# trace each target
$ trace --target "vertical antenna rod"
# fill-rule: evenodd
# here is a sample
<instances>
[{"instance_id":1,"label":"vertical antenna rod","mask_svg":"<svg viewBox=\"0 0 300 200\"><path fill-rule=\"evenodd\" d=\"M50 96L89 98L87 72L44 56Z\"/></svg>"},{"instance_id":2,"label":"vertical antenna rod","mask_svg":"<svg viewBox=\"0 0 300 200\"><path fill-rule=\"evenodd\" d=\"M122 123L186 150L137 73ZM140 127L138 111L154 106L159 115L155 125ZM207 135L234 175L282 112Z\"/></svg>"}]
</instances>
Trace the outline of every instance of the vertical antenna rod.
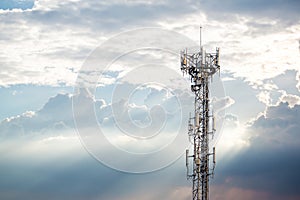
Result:
<instances>
[{"instance_id":1,"label":"vertical antenna rod","mask_svg":"<svg viewBox=\"0 0 300 200\"><path fill-rule=\"evenodd\" d=\"M191 89L195 96L195 106L194 117L189 117L188 134L193 145L192 155L189 154L189 151L186 152L187 179L192 179L193 184L192 189L192 196L193 200L209 200L209 178L214 175L215 161L215 147L210 154L209 147L210 140L215 131L213 113L211 109L209 87L210 81L212 77L220 68L218 58L219 60L219 48L216 49L216 53L204 53L204 50L202 46L202 27L200 27L200 51L195 53L187 53L187 51L181 51L181 69L184 73L189 74L191 82ZM193 161L191 167L191 173L189 173L189 165L188 163L191 158ZM213 161L210 163L210 156L213 156ZM210 167L211 163L213 167Z\"/></svg>"},{"instance_id":2,"label":"vertical antenna rod","mask_svg":"<svg viewBox=\"0 0 300 200\"><path fill-rule=\"evenodd\" d=\"M202 26L200 26L200 50L201 52L202 44Z\"/></svg>"}]
</instances>

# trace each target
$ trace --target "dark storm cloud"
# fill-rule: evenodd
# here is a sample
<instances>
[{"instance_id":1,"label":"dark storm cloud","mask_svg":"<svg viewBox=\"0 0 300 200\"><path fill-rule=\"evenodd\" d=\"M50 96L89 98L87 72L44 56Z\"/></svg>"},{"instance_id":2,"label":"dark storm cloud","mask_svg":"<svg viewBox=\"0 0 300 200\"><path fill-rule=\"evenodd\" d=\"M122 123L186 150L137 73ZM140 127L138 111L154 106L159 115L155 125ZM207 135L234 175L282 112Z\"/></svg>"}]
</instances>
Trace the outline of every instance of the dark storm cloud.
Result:
<instances>
[{"instance_id":1,"label":"dark storm cloud","mask_svg":"<svg viewBox=\"0 0 300 200\"><path fill-rule=\"evenodd\" d=\"M219 171L217 179L222 180L223 185L228 177L231 181L227 184L231 186L240 188L266 192L279 197L279 199L287 199L288 196L300 196L299 191L300 183L299 179L300 175L298 171L300 164L300 160L298 154L295 152L299 152L299 148L294 147L284 148L257 148L252 146L251 150L245 151L231 163Z\"/></svg>"},{"instance_id":2,"label":"dark storm cloud","mask_svg":"<svg viewBox=\"0 0 300 200\"><path fill-rule=\"evenodd\" d=\"M288 197L296 196L300 196L299 187L300 189L300 175L299 171L300 165L300 157L298 152L300 151L300 123L300 105L296 105L292 108L289 107L287 103L282 103L277 106L272 106L267 109L266 116L262 116L257 119L248 130L251 134L250 145L247 149L237 155L234 160L222 165L216 181L224 182L227 178L232 179L227 184L237 187L267 192L277 196L280 199L288 199Z\"/></svg>"}]
</instances>

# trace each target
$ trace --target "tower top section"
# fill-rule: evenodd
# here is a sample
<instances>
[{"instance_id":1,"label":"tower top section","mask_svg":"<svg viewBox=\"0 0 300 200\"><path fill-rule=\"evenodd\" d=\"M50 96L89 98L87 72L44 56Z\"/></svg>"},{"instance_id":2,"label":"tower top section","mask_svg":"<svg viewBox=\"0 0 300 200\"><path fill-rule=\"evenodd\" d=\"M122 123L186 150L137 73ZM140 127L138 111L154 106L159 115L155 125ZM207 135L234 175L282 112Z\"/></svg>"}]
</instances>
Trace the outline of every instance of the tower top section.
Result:
<instances>
[{"instance_id":1,"label":"tower top section","mask_svg":"<svg viewBox=\"0 0 300 200\"><path fill-rule=\"evenodd\" d=\"M200 25L200 47L199 52L190 52L186 49L182 51L181 52L181 70L185 73L190 75L194 80L191 80L192 82L197 80L199 78L209 77L213 75L218 71L220 70L219 59L219 48L216 48L216 52L214 53L210 53L206 52L202 45L202 28Z\"/></svg>"},{"instance_id":2,"label":"tower top section","mask_svg":"<svg viewBox=\"0 0 300 200\"><path fill-rule=\"evenodd\" d=\"M201 45L199 52L193 53L189 53L186 48L186 50L181 51L181 69L183 73L188 74L193 78L197 79L200 78L209 77L213 75L218 71L220 70L219 59L219 48L216 48L216 52L214 53L207 53Z\"/></svg>"}]
</instances>

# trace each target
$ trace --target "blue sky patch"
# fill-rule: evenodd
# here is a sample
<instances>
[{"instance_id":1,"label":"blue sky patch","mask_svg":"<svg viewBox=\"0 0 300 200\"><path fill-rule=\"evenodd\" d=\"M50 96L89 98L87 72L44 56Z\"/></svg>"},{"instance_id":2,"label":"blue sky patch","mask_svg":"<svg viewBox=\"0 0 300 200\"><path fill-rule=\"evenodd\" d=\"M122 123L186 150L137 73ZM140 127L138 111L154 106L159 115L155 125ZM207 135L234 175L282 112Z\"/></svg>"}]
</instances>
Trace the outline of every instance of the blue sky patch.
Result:
<instances>
[{"instance_id":1,"label":"blue sky patch","mask_svg":"<svg viewBox=\"0 0 300 200\"><path fill-rule=\"evenodd\" d=\"M1 0L0 3L0 9L5 10L20 9L24 10L33 8L34 4L34 0Z\"/></svg>"}]
</instances>

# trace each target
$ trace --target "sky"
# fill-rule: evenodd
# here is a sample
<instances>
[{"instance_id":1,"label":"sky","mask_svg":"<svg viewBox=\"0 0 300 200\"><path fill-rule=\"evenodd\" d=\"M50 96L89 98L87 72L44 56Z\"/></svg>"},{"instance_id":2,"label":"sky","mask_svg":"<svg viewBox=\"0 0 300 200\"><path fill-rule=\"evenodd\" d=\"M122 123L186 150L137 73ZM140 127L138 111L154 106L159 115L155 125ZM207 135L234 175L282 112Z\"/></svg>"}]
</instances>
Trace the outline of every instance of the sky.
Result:
<instances>
[{"instance_id":1,"label":"sky","mask_svg":"<svg viewBox=\"0 0 300 200\"><path fill-rule=\"evenodd\" d=\"M180 71L180 50L187 49L190 53L200 48L199 26L202 26L202 43L207 52L215 52L215 47L220 47L220 75L215 74L211 83L211 100L216 120L216 132L210 147L215 146L217 163L214 178L210 180L210 199L215 200L296 200L300 199L300 155L300 66L300 2L296 0L223 0L180 0L113 0L109 1L77 0L0 0L0 7L0 166L0 199L10 200L29 199L122 200L137 199L146 200L159 199L174 200L191 199L191 181L186 179L185 150L191 147L187 133L189 113L193 111L194 96L190 89L189 78Z\"/></svg>"}]
</instances>

